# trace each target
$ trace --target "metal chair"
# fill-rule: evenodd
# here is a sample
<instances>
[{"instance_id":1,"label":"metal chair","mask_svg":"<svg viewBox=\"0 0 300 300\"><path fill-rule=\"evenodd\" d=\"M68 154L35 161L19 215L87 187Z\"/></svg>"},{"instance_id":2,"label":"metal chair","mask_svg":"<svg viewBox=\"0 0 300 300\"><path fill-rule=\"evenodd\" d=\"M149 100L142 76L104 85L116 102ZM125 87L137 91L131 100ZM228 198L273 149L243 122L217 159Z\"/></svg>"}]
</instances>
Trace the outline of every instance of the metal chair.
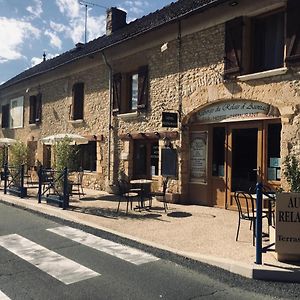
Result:
<instances>
[{"instance_id":1,"label":"metal chair","mask_svg":"<svg viewBox=\"0 0 300 300\"><path fill-rule=\"evenodd\" d=\"M130 189L130 186L127 181L123 180L118 180L117 183L119 194L119 200L117 209L117 213L119 212L120 204L121 203L123 199L125 199L127 204L126 205L126 214L128 213L128 209L129 203L132 210L132 202L135 201L139 202L139 193L135 191Z\"/></svg>"},{"instance_id":2,"label":"metal chair","mask_svg":"<svg viewBox=\"0 0 300 300\"><path fill-rule=\"evenodd\" d=\"M238 239L240 227L241 220L249 221L250 223L250 231L252 228L252 224L253 226L253 245L255 245L255 241L256 213L255 209L254 200L250 193L243 191L236 191L234 194L234 198L237 206L239 219L238 220L238 224L236 236L236 241L238 241ZM267 218L267 215L264 211L262 214L262 218Z\"/></svg>"},{"instance_id":3,"label":"metal chair","mask_svg":"<svg viewBox=\"0 0 300 300\"><path fill-rule=\"evenodd\" d=\"M84 194L83 185L82 186L83 180L84 172L81 168L75 175L75 180L73 180L69 181L70 187L70 194L73 195L77 195L79 196L79 200Z\"/></svg>"},{"instance_id":4,"label":"metal chair","mask_svg":"<svg viewBox=\"0 0 300 300\"><path fill-rule=\"evenodd\" d=\"M168 177L164 177L162 183L162 191L153 192L152 191L151 196L157 197L161 197L162 199L163 205L164 203L164 209L166 213L168 208L166 198L166 193L168 182Z\"/></svg>"}]
</instances>

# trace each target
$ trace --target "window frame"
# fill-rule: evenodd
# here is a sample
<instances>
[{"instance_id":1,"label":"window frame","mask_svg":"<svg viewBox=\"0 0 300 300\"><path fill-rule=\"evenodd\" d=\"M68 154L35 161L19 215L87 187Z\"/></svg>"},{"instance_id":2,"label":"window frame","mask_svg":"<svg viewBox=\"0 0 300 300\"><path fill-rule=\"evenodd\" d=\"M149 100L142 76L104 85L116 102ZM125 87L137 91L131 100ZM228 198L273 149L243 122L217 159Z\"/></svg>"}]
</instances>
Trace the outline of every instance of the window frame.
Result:
<instances>
[{"instance_id":1,"label":"window frame","mask_svg":"<svg viewBox=\"0 0 300 300\"><path fill-rule=\"evenodd\" d=\"M41 99L42 95L40 93L36 95L31 95L29 98L29 124L38 124L41 120L41 110L42 106Z\"/></svg>"}]
</instances>

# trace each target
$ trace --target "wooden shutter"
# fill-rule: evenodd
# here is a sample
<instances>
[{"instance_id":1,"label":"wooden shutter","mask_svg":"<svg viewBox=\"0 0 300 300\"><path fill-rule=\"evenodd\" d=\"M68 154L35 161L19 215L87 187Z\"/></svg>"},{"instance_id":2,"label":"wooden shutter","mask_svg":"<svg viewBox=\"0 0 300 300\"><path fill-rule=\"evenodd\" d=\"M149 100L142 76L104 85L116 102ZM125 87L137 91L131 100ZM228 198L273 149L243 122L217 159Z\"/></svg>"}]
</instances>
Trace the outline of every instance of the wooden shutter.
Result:
<instances>
[{"instance_id":1,"label":"wooden shutter","mask_svg":"<svg viewBox=\"0 0 300 300\"><path fill-rule=\"evenodd\" d=\"M118 114L120 110L121 100L121 85L122 77L121 73L116 73L118 74L114 74L113 79L113 114Z\"/></svg>"},{"instance_id":2,"label":"wooden shutter","mask_svg":"<svg viewBox=\"0 0 300 300\"><path fill-rule=\"evenodd\" d=\"M300 1L298 0L288 0L287 5L287 31L286 36L287 40L286 41L287 51L286 60L287 64L300 63L300 19L299 15L300 9Z\"/></svg>"},{"instance_id":3,"label":"wooden shutter","mask_svg":"<svg viewBox=\"0 0 300 300\"><path fill-rule=\"evenodd\" d=\"M72 116L73 120L76 120L83 119L83 112L84 94L84 84L82 83L77 83L73 85L73 99L72 112Z\"/></svg>"},{"instance_id":4,"label":"wooden shutter","mask_svg":"<svg viewBox=\"0 0 300 300\"><path fill-rule=\"evenodd\" d=\"M29 101L29 124L33 124L35 123L36 109L36 96L30 96Z\"/></svg>"},{"instance_id":5,"label":"wooden shutter","mask_svg":"<svg viewBox=\"0 0 300 300\"><path fill-rule=\"evenodd\" d=\"M233 77L241 74L242 66L242 57L243 35L243 17L239 17L229 21L225 23L225 46L224 69L224 77L227 78Z\"/></svg>"},{"instance_id":6,"label":"wooden shutter","mask_svg":"<svg viewBox=\"0 0 300 300\"><path fill-rule=\"evenodd\" d=\"M9 126L9 117L10 105L8 104L4 105L2 105L2 119L1 124L2 122L2 128L8 128Z\"/></svg>"},{"instance_id":7,"label":"wooden shutter","mask_svg":"<svg viewBox=\"0 0 300 300\"><path fill-rule=\"evenodd\" d=\"M35 122L38 123L41 121L42 109L42 95L40 92L36 97L36 109Z\"/></svg>"},{"instance_id":8,"label":"wooden shutter","mask_svg":"<svg viewBox=\"0 0 300 300\"><path fill-rule=\"evenodd\" d=\"M138 101L137 106L138 110L143 110L147 109L148 101L148 66L143 66L139 68L138 75Z\"/></svg>"}]
</instances>

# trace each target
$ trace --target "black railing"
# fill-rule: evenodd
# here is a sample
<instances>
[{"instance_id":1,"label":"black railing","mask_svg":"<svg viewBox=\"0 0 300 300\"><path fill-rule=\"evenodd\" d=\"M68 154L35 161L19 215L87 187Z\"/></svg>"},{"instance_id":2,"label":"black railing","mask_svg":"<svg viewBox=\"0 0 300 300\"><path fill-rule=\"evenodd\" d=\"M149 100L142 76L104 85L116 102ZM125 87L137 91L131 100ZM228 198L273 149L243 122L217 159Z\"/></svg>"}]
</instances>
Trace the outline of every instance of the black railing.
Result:
<instances>
[{"instance_id":1,"label":"black railing","mask_svg":"<svg viewBox=\"0 0 300 300\"><path fill-rule=\"evenodd\" d=\"M24 165L18 166L17 167L13 166L8 166L6 163L4 166L4 194L7 194L7 192L17 195L21 198L23 198L27 196L27 189L24 185Z\"/></svg>"}]
</instances>

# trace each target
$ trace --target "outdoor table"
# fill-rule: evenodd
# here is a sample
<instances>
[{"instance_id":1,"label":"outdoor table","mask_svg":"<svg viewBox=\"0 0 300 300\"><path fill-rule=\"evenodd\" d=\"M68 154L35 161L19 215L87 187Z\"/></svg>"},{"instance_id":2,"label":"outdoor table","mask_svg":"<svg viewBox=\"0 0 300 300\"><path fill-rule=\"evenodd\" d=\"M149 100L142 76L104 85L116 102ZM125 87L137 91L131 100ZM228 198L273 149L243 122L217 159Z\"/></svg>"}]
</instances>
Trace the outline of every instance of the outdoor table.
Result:
<instances>
[{"instance_id":1,"label":"outdoor table","mask_svg":"<svg viewBox=\"0 0 300 300\"><path fill-rule=\"evenodd\" d=\"M151 184L153 181L154 180L146 179L132 179L134 180L130 180L130 184L138 184L140 186L141 190L141 204L140 208L139 205L137 208L139 209L143 209L147 207L145 207L144 203L145 193L147 185ZM150 204L147 208L150 208L151 206Z\"/></svg>"}]
</instances>

